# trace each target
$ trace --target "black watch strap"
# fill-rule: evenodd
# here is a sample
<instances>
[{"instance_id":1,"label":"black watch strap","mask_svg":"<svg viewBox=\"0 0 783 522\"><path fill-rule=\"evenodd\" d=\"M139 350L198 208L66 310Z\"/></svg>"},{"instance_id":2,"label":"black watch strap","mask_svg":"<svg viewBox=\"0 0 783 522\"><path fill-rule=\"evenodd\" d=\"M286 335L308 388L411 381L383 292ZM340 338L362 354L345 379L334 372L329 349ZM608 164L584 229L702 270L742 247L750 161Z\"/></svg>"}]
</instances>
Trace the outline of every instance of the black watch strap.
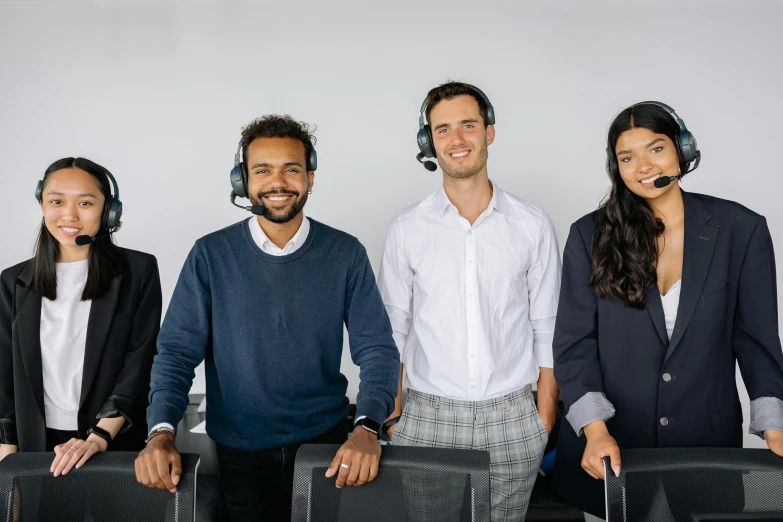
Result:
<instances>
[{"instance_id":1,"label":"black watch strap","mask_svg":"<svg viewBox=\"0 0 783 522\"><path fill-rule=\"evenodd\" d=\"M105 440L109 444L113 441L110 433L102 428L96 425L89 429L87 433L89 437L89 435L93 434Z\"/></svg>"},{"instance_id":2,"label":"black watch strap","mask_svg":"<svg viewBox=\"0 0 783 522\"><path fill-rule=\"evenodd\" d=\"M382 428L383 433L388 433L388 429L392 426L398 423L401 418L401 416L397 416L387 420L383 425Z\"/></svg>"}]
</instances>

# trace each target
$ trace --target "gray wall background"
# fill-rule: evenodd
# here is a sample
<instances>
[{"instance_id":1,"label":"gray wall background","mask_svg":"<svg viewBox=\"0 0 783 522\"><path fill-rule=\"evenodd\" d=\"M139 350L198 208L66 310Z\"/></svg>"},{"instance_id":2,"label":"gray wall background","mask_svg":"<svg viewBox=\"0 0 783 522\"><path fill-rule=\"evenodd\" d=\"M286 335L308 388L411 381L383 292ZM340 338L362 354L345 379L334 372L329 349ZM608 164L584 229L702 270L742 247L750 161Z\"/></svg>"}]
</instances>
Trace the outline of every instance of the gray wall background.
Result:
<instances>
[{"instance_id":1,"label":"gray wall background","mask_svg":"<svg viewBox=\"0 0 783 522\"><path fill-rule=\"evenodd\" d=\"M439 188L441 172L429 173L415 162L418 109L428 89L450 78L476 83L490 96L497 113L497 139L490 148L489 175L500 187L545 208L555 223L562 249L570 223L594 209L610 186L603 167L606 129L616 113L634 102L655 98L675 107L698 139L705 160L684 182L683 189L736 200L767 216L776 246L783 245L783 209L780 202L783 59L783 2L754 0L729 2L644 1L454 2L80 2L0 1L0 174L2 186L0 266L6 267L30 257L41 216L32 191L48 163L62 156L83 155L105 165L118 177L125 206L124 226L116 240L123 246L154 253L159 261L166 306L187 253L197 238L248 216L228 203L228 176L241 127L265 112L287 113L318 126L319 171L306 211L310 216L356 235L366 246L377 273L387 225L399 210ZM344 363L351 399L355 398L359 374L345 350ZM204 391L203 373L199 370L192 391ZM747 421L748 397L739 378ZM764 443L746 436L748 446Z\"/></svg>"}]
</instances>

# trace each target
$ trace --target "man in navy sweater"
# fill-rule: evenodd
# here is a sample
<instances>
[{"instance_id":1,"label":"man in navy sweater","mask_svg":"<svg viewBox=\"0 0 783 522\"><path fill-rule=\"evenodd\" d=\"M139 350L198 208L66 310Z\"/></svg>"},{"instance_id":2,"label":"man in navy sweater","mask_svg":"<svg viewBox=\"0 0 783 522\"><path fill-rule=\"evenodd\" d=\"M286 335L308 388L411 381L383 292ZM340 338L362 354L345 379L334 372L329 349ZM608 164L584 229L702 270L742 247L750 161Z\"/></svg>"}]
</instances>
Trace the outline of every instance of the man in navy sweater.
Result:
<instances>
[{"instance_id":1,"label":"man in navy sweater","mask_svg":"<svg viewBox=\"0 0 783 522\"><path fill-rule=\"evenodd\" d=\"M198 239L185 262L159 335L152 373L147 423L151 428L147 446L136 460L137 481L148 486L175 491L181 470L174 429L186 410L195 367L204 360L207 385L207 433L216 443L221 486L232 522L290 519L294 455L302 443L343 443L326 475L337 475L336 486L361 485L376 478L381 450L376 434L394 407L400 358L365 249L356 238L304 216L302 211L313 186L316 156L308 125L277 115L260 118L244 129L232 174L233 195L250 198L254 217ZM347 442L347 380L340 372L344 324L348 330L352 360L360 367L360 388L357 400L357 427Z\"/></svg>"}]
</instances>

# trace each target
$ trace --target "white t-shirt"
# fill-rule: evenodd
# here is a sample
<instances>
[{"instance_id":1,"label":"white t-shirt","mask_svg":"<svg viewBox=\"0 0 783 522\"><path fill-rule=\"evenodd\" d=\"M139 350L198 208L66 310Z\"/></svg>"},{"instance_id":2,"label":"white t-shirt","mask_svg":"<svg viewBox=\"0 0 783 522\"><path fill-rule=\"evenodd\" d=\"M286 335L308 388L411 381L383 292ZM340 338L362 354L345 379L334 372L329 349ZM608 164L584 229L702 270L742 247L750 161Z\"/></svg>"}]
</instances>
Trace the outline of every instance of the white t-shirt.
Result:
<instances>
[{"instance_id":1,"label":"white t-shirt","mask_svg":"<svg viewBox=\"0 0 783 522\"><path fill-rule=\"evenodd\" d=\"M665 295L661 296L662 305L664 313L667 332L669 340L671 339L675 324L678 311L681 289L682 279L676 281Z\"/></svg>"},{"instance_id":2,"label":"white t-shirt","mask_svg":"<svg viewBox=\"0 0 783 522\"><path fill-rule=\"evenodd\" d=\"M40 326L40 337L46 426L51 429L74 431L78 429L77 418L80 400L86 340L91 301L81 301L87 278L88 260L76 262L56 264L57 280L57 298L53 301L43 297L42 304Z\"/></svg>"}]
</instances>

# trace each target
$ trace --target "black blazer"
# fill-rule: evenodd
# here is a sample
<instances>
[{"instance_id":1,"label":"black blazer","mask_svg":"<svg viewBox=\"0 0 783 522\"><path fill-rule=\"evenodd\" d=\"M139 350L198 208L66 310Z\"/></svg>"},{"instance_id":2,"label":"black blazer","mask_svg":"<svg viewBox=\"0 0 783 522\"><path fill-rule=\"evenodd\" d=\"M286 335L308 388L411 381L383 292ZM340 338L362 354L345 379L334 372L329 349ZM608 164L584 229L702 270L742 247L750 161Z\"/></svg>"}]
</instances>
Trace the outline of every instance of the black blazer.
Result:
<instances>
[{"instance_id":1,"label":"black blazer","mask_svg":"<svg viewBox=\"0 0 783 522\"><path fill-rule=\"evenodd\" d=\"M100 418L123 416L127 422L109 447L115 450L142 449L147 431L145 416L150 386L150 374L161 317L162 299L157 262L154 256L132 250L120 249L126 260L125 269L113 279L106 294L92 302L88 322L78 423L78 436L83 439ZM21 451L45 451L46 439L40 335L41 297L32 290L32 261L28 260L2 272L0 290L0 443L18 445Z\"/></svg>"},{"instance_id":2,"label":"black blazer","mask_svg":"<svg viewBox=\"0 0 783 522\"><path fill-rule=\"evenodd\" d=\"M595 213L586 216L572 225L564 252L563 277L554 337L554 372L567 409L587 392L603 392L616 409L615 416L606 423L610 434L616 439L620 449L666 447L742 447L742 412L735 381L735 361L738 361L751 400L763 397L783 398L783 355L779 338L775 262L771 238L765 218L736 203L698 194L683 193L685 213L683 276L679 306L671 342L667 335L661 299L657 286L647 292L647 310L625 308L617 299L598 299L587 283L591 274L590 249ZM580 466L586 440L578 436L571 425L564 421L559 434L553 483L558 494L575 506L599 516L604 516L603 482L591 478Z\"/></svg>"}]
</instances>

